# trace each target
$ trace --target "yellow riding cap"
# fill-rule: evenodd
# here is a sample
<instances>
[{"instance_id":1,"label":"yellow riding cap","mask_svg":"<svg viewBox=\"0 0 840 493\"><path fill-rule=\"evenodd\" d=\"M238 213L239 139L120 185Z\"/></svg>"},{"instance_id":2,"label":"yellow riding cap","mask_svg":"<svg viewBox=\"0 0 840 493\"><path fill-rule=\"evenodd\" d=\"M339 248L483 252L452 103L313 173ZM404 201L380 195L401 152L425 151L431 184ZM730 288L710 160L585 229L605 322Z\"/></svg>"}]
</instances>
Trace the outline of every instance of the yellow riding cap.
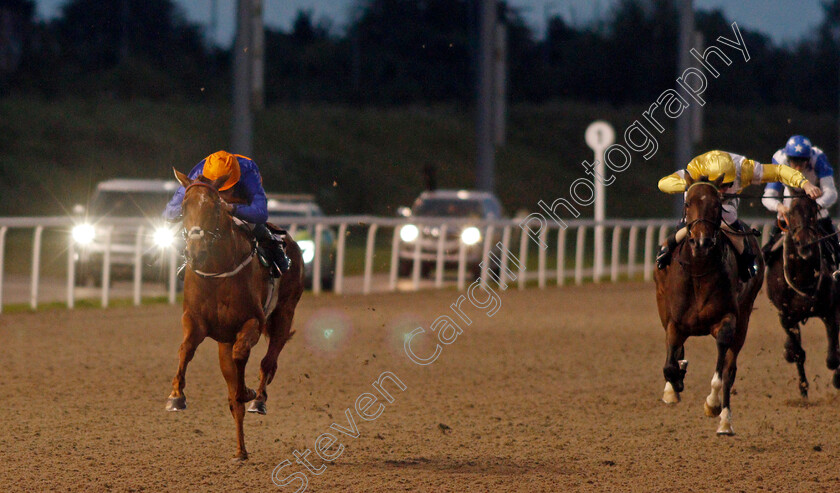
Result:
<instances>
[{"instance_id":1,"label":"yellow riding cap","mask_svg":"<svg viewBox=\"0 0 840 493\"><path fill-rule=\"evenodd\" d=\"M229 175L228 179L219 190L226 190L232 187L239 181L241 173L237 156L221 150L206 157L202 172L203 176L210 180L215 180L223 176Z\"/></svg>"},{"instance_id":2,"label":"yellow riding cap","mask_svg":"<svg viewBox=\"0 0 840 493\"><path fill-rule=\"evenodd\" d=\"M661 179L658 185L660 190L666 193L683 193L686 189L685 175L686 170L695 181L704 175L712 181L724 175L723 183L732 186L732 192L739 192L743 188L751 184L780 182L793 188L801 188L807 180L802 173L786 165L763 164L739 155L717 150L713 150L692 159L686 168Z\"/></svg>"}]
</instances>

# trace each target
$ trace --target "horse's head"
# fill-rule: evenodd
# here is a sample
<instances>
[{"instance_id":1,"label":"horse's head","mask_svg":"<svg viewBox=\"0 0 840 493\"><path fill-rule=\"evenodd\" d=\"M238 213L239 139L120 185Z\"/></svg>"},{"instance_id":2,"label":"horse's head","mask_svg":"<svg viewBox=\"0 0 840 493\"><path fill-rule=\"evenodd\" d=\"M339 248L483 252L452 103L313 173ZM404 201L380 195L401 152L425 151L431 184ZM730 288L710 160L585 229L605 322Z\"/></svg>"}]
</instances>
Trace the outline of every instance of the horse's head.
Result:
<instances>
[{"instance_id":1,"label":"horse's head","mask_svg":"<svg viewBox=\"0 0 840 493\"><path fill-rule=\"evenodd\" d=\"M224 212L222 199L219 194L219 189L227 180L227 174L213 181L200 177L195 180L191 180L184 174L174 169L176 178L186 188L182 205L182 213L186 244L185 255L188 261L195 266L200 268L207 262L213 243L220 237L221 233L230 221L229 216Z\"/></svg>"},{"instance_id":2,"label":"horse's head","mask_svg":"<svg viewBox=\"0 0 840 493\"><path fill-rule=\"evenodd\" d=\"M704 176L694 180L686 170L685 176L687 189L685 201L685 217L688 236L687 241L691 249L693 256L706 256L717 244L722 214L722 204L720 192L720 187L724 179L723 175L711 182Z\"/></svg>"},{"instance_id":3,"label":"horse's head","mask_svg":"<svg viewBox=\"0 0 840 493\"><path fill-rule=\"evenodd\" d=\"M817 242L819 235L816 225L818 219L819 207L816 201L804 194L798 194L792 201L786 216L788 232L800 257L807 260L817 253Z\"/></svg>"}]
</instances>

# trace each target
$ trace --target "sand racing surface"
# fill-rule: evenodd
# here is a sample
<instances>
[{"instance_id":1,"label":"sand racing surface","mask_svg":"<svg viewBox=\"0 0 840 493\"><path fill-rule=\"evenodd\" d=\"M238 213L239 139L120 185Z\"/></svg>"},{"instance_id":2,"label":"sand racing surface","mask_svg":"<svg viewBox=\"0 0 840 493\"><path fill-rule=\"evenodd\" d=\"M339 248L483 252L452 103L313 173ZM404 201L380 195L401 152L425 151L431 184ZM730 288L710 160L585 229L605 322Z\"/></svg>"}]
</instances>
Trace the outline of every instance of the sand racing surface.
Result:
<instances>
[{"instance_id":1,"label":"sand racing surface","mask_svg":"<svg viewBox=\"0 0 840 493\"><path fill-rule=\"evenodd\" d=\"M62 310L0 315L0 396L3 402L0 429L0 487L2 491L296 491L302 482L294 478L283 488L272 483L273 470L286 459L291 463L274 476L279 481L296 473L308 479L307 492L468 491L840 491L840 400L825 366L826 338L821 322L811 320L802 333L811 388L807 403L798 396L795 367L782 360L784 336L764 291L760 292L746 344L740 356L732 406L735 437L716 437L717 420L704 417L703 405L713 371L716 344L711 338L690 339L685 347L689 366L682 402L670 408L661 402L664 335L656 314L653 284L625 283L501 292L502 305L492 318L472 306L463 306L472 323L429 366L411 363L402 349L405 334L448 313L459 294L453 290L364 296L303 295L294 326L298 333L280 355L277 376L269 388L268 416L246 415L245 432L250 461L234 464L235 437L214 340L203 342L187 372L187 409L179 413L164 412L180 345L180 307L161 305L129 308ZM358 398L371 392L385 408L374 420L361 419L354 406ZM342 454L326 465L314 452L316 438L327 431L338 439L328 452ZM403 392L389 380L383 384L394 400L388 403L370 384L389 371L407 386ZM253 387L266 345L262 340L250 357L247 383ZM415 338L417 354L432 355L429 332ZM296 463L294 452L306 451L315 473ZM330 428L332 424L356 431L357 438Z\"/></svg>"}]
</instances>

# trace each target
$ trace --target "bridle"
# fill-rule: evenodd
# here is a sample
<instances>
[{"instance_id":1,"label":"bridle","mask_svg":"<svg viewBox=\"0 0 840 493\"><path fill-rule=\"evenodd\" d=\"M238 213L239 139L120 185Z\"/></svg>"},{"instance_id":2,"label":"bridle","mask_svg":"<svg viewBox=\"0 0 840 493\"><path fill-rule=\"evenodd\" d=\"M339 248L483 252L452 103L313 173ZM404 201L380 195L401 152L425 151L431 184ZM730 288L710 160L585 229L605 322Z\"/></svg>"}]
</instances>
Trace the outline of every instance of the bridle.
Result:
<instances>
[{"instance_id":1,"label":"bridle","mask_svg":"<svg viewBox=\"0 0 840 493\"><path fill-rule=\"evenodd\" d=\"M212 230L206 230L196 226L193 227L188 231L185 226L182 230L182 234L185 240L192 239L199 239L204 238L205 235L208 236L207 243L210 248L221 236L219 221L216 221L216 227ZM212 191L214 195L214 199L219 197L218 191L209 184L198 181L197 180L185 188L184 197L186 197L186 193L193 188L206 188ZM217 212L220 212L220 208L217 200L214 201ZM182 203L182 216L183 214L183 201Z\"/></svg>"},{"instance_id":2,"label":"bridle","mask_svg":"<svg viewBox=\"0 0 840 493\"><path fill-rule=\"evenodd\" d=\"M187 264L194 273L204 278L221 278L232 277L238 273L251 262L257 251L256 244L252 241L252 247L246 257L234 268L226 272L214 273L210 273L198 270L192 264L193 260L189 254L189 250L185 250L184 254ZM185 240L194 239L201 239L207 236L207 248L209 249L222 237L220 222L222 221L216 220L216 227L212 230L206 230L196 226L193 227L188 231L185 226L181 232ZM206 188L212 191L217 215L221 214L220 200L220 196L217 190L209 184L199 181L195 181L185 188L184 197L189 190L194 187L199 187ZM182 204L182 214L183 212L183 202Z\"/></svg>"},{"instance_id":3,"label":"bridle","mask_svg":"<svg viewBox=\"0 0 840 493\"><path fill-rule=\"evenodd\" d=\"M712 239L711 237L713 247L717 246L717 243L720 230L720 225L722 217L722 207L719 207L719 209L716 221L705 218L699 218L687 223L685 227L687 231L687 238L693 239L692 228L699 223L708 223L712 228L713 232ZM701 185L708 185L715 189L715 191L719 192L718 188L714 183L703 181L696 182L689 186L685 193L688 193L694 186ZM687 204L684 208L684 217L687 216Z\"/></svg>"},{"instance_id":4,"label":"bridle","mask_svg":"<svg viewBox=\"0 0 840 493\"><path fill-rule=\"evenodd\" d=\"M720 236L720 225L722 218L723 209L719 206L717 219L713 220L706 218L699 218L689 222L685 226L687 233L687 240L694 240L692 230L695 225L702 223L708 223L711 227L713 232L711 239L713 249L718 246L718 239ZM694 186L701 185L707 185L713 187L716 192L720 192L718 188L714 183L703 181L692 183L685 192L688 193ZM713 266L710 270L700 274L691 274L689 271L689 275L696 278L703 277L718 270ZM684 263L680 259L680 264L687 268L691 265ZM684 217L687 216L687 204L684 208Z\"/></svg>"},{"instance_id":5,"label":"bridle","mask_svg":"<svg viewBox=\"0 0 840 493\"><path fill-rule=\"evenodd\" d=\"M795 227L790 227L791 222L788 217L784 212L782 216L787 226L783 225L781 220L777 219L779 227L787 236L782 243L782 249L783 265L782 267L784 280L793 291L802 296L809 299L815 299L820 291L824 276L825 264L822 243L823 240L834 235L833 233L819 238L819 232L813 224L806 224ZM796 286L790 276L788 266L788 240L795 242L794 235L803 230L812 232L818 238L802 246L807 248L817 244L818 248L817 256L819 260L818 277L816 282L806 287L801 288ZM803 290L813 287L813 294L808 294Z\"/></svg>"}]
</instances>

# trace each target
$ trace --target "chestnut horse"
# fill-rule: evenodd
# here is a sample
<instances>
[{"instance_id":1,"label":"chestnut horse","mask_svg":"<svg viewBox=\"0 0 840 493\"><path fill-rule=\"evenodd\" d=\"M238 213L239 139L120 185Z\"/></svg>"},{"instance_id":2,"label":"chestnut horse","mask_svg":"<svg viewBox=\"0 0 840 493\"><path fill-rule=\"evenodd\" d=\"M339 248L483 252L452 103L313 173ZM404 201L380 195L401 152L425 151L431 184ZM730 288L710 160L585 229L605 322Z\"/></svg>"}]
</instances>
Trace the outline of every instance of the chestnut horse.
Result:
<instances>
[{"instance_id":1,"label":"chestnut horse","mask_svg":"<svg viewBox=\"0 0 840 493\"><path fill-rule=\"evenodd\" d=\"M826 366L834 371L833 386L840 389L840 352L838 348L838 323L840 319L840 306L838 302L838 286L831 277L831 270L825 256L827 247L817 228L819 207L813 199L803 195L792 200L787 217L787 228L781 241L781 253L774 249L767 257L767 293L772 303L778 309L781 324L787 335L784 357L789 363L795 363L799 374L799 389L802 397L807 397L809 387L804 368L806 354L801 344L800 324L812 317L821 318L826 328L828 343Z\"/></svg>"},{"instance_id":2,"label":"chestnut horse","mask_svg":"<svg viewBox=\"0 0 840 493\"><path fill-rule=\"evenodd\" d=\"M278 355L292 335L291 326L296 307L302 295L304 278L301 250L291 237L285 236L286 250L292 265L279 279L272 282L268 269L257 260L254 240L250 234L238 226L223 207L225 199L233 200L229 192L218 192L229 176L209 182L201 178L194 180L175 170L176 179L186 188L182 208L188 266L185 275L182 323L183 339L179 352L179 363L166 406L167 411L178 411L187 408L184 392L186 367L192 358L198 345L208 336L218 342L220 367L227 384L229 406L235 422L238 442L235 460L246 460L248 456L244 441L243 424L246 402L252 401L247 411L266 414L267 387L275 375ZM261 362L259 386L256 392L245 385L245 368L252 348L259 340L261 333L268 340L268 349Z\"/></svg>"},{"instance_id":3,"label":"chestnut horse","mask_svg":"<svg viewBox=\"0 0 840 493\"><path fill-rule=\"evenodd\" d=\"M659 315L666 334L666 360L663 371L666 380L663 401L670 404L678 402L685 374L684 344L688 337L712 335L717 343L718 355L710 393L704 403L705 414L710 417L720 416L717 435L734 435L731 423L730 394L737 370L737 358L745 340L753 304L763 281L764 272L763 259L758 257L758 274L745 283L739 280L736 259L736 253L730 241L749 240L754 251L759 252L756 239L751 233L732 240L725 237L733 231L724 232L722 226L722 203L720 189L723 176L712 182L703 177L696 181L686 172L687 191L685 205L687 237L677 248L669 266L655 272L656 292Z\"/></svg>"}]
</instances>

